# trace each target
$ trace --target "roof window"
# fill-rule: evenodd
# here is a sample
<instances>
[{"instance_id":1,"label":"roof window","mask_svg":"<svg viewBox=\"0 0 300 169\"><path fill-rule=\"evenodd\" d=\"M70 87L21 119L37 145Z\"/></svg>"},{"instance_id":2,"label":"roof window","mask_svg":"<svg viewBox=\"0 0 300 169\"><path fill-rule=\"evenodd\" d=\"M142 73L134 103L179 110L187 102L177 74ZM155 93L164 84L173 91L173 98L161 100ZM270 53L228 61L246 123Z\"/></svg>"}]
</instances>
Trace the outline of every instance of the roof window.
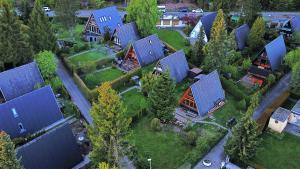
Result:
<instances>
[{"instance_id":1,"label":"roof window","mask_svg":"<svg viewBox=\"0 0 300 169\"><path fill-rule=\"evenodd\" d=\"M18 114L15 108L13 108L11 109L14 117L15 118L19 117L18 116Z\"/></svg>"},{"instance_id":2,"label":"roof window","mask_svg":"<svg viewBox=\"0 0 300 169\"><path fill-rule=\"evenodd\" d=\"M152 40L149 40L149 43L152 44Z\"/></svg>"}]
</instances>

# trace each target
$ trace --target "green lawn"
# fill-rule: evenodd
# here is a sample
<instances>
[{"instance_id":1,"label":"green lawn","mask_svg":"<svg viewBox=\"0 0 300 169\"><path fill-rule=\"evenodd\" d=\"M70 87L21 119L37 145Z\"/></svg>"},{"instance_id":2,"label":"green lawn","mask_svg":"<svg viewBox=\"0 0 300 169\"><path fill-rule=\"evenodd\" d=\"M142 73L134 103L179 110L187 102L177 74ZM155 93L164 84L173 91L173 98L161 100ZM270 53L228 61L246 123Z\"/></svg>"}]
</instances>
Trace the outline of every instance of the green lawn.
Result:
<instances>
[{"instance_id":1,"label":"green lawn","mask_svg":"<svg viewBox=\"0 0 300 169\"><path fill-rule=\"evenodd\" d=\"M57 26L59 30L58 35L58 39L69 39L71 36L69 31L65 30L60 26L59 25L55 25L56 28ZM76 40L77 41L81 39L81 34L84 30L84 26L86 25L82 24L78 24L75 26L74 35L74 36Z\"/></svg>"},{"instance_id":2,"label":"green lawn","mask_svg":"<svg viewBox=\"0 0 300 169\"><path fill-rule=\"evenodd\" d=\"M106 58L108 57L106 53L98 50L94 51L90 51L80 54L76 56L70 57L69 59L73 64L78 65L83 64L87 62L89 62L96 61L101 59Z\"/></svg>"},{"instance_id":3,"label":"green lawn","mask_svg":"<svg viewBox=\"0 0 300 169\"><path fill-rule=\"evenodd\" d=\"M134 128L132 134L130 138L130 142L136 146L138 151L138 156L147 164L147 158L151 158L152 162L153 168L158 169L172 169L177 168L183 164L185 155L192 150L192 147L185 145L179 134L169 131L155 132L151 130L149 125L151 120L148 118L143 118Z\"/></svg>"},{"instance_id":4,"label":"green lawn","mask_svg":"<svg viewBox=\"0 0 300 169\"><path fill-rule=\"evenodd\" d=\"M124 102L124 104L127 108L127 115L130 117L132 117L138 113L143 109L147 107L147 103L146 99L142 93L137 89L134 89L122 94L122 99Z\"/></svg>"},{"instance_id":5,"label":"green lawn","mask_svg":"<svg viewBox=\"0 0 300 169\"><path fill-rule=\"evenodd\" d=\"M110 68L105 70L92 73L84 75L83 78L82 78L86 85L91 89L95 88L95 87L100 85L103 82L111 81L120 77L125 74L123 72L115 68Z\"/></svg>"},{"instance_id":6,"label":"green lawn","mask_svg":"<svg viewBox=\"0 0 300 169\"><path fill-rule=\"evenodd\" d=\"M160 29L158 29L157 32L158 36L160 39L161 40L167 43L172 46L177 50L184 49L186 47L185 44L185 40L183 36L178 32L174 30Z\"/></svg>"},{"instance_id":7,"label":"green lawn","mask_svg":"<svg viewBox=\"0 0 300 169\"><path fill-rule=\"evenodd\" d=\"M274 133L264 133L262 137L263 140L260 147L257 152L257 154L254 160L256 164L264 166L264 168L275 169L294 169L299 168L300 164L300 138L295 136L288 133L284 133L284 136L281 138L277 136L276 137Z\"/></svg>"}]
</instances>

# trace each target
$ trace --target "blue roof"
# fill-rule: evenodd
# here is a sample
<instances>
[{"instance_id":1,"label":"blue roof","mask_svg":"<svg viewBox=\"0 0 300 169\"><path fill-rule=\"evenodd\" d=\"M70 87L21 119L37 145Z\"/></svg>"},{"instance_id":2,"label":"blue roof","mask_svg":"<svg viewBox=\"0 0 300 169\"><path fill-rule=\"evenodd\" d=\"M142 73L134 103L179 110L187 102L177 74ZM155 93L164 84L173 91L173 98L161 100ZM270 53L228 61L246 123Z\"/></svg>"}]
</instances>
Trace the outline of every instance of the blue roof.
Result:
<instances>
[{"instance_id":1,"label":"blue roof","mask_svg":"<svg viewBox=\"0 0 300 169\"><path fill-rule=\"evenodd\" d=\"M122 48L126 48L129 44L131 44L137 40L141 39L140 38L136 24L133 22L122 25L122 26L117 28L114 36L117 37L120 41L121 46Z\"/></svg>"},{"instance_id":2,"label":"blue roof","mask_svg":"<svg viewBox=\"0 0 300 169\"><path fill-rule=\"evenodd\" d=\"M93 16L95 20L97 25L98 25L99 29L102 33L106 31L105 30L106 27L109 28L111 33L115 31L115 29L123 24L122 21L122 19L118 11L116 6L113 6L104 8L96 10L95 9L92 13L92 17Z\"/></svg>"},{"instance_id":3,"label":"blue roof","mask_svg":"<svg viewBox=\"0 0 300 169\"><path fill-rule=\"evenodd\" d=\"M164 71L168 70L170 73L171 78L175 80L177 83L182 81L188 75L189 67L184 53L183 50L180 50L160 60L160 62L159 62L163 70Z\"/></svg>"},{"instance_id":4,"label":"blue roof","mask_svg":"<svg viewBox=\"0 0 300 169\"><path fill-rule=\"evenodd\" d=\"M0 130L2 130L9 134L12 138L26 136L24 135L32 134L60 120L64 118L63 117L58 106L53 92L50 86L45 87L41 88L9 101L2 104L0 104ZM22 123L22 125L25 130L22 133L18 124Z\"/></svg>"},{"instance_id":5,"label":"blue roof","mask_svg":"<svg viewBox=\"0 0 300 169\"><path fill-rule=\"evenodd\" d=\"M11 69L0 73L0 93L2 90L2 93L6 101L8 101L15 98L25 94L29 92L33 91L36 84L40 84L44 82L38 67L36 63L32 62L33 63L26 64L22 66Z\"/></svg>"},{"instance_id":6,"label":"blue roof","mask_svg":"<svg viewBox=\"0 0 300 169\"><path fill-rule=\"evenodd\" d=\"M291 26L293 30L300 30L300 15L297 15L290 20Z\"/></svg>"},{"instance_id":7,"label":"blue roof","mask_svg":"<svg viewBox=\"0 0 300 169\"><path fill-rule=\"evenodd\" d=\"M265 46L265 48L267 55L269 61L271 65L271 68L274 72L274 70L278 69L282 62L287 50L285 44L284 40L283 35L281 35L275 39L271 42Z\"/></svg>"},{"instance_id":8,"label":"blue roof","mask_svg":"<svg viewBox=\"0 0 300 169\"><path fill-rule=\"evenodd\" d=\"M195 101L199 116L205 116L210 110L214 108L216 103L221 100L225 100L225 93L222 87L219 76L219 75L216 69L215 71L214 71L207 75L201 76L201 78L190 87Z\"/></svg>"},{"instance_id":9,"label":"blue roof","mask_svg":"<svg viewBox=\"0 0 300 169\"><path fill-rule=\"evenodd\" d=\"M154 34L134 42L132 45L134 50L137 57L137 59L141 67L154 62L164 57L164 47L162 43L156 34Z\"/></svg>"},{"instance_id":10,"label":"blue roof","mask_svg":"<svg viewBox=\"0 0 300 169\"><path fill-rule=\"evenodd\" d=\"M235 29L235 36L237 44L238 49L240 50L244 49L245 46L247 41L250 30L249 26L247 24L243 24L243 25Z\"/></svg>"},{"instance_id":11,"label":"blue roof","mask_svg":"<svg viewBox=\"0 0 300 169\"><path fill-rule=\"evenodd\" d=\"M208 39L210 38L210 32L213 25L213 23L217 15L217 12L212 12L214 13L211 13L202 17L201 20L202 24L204 28L205 33Z\"/></svg>"},{"instance_id":12,"label":"blue roof","mask_svg":"<svg viewBox=\"0 0 300 169\"><path fill-rule=\"evenodd\" d=\"M52 130L16 149L17 153L17 157L21 159L20 164L26 169L69 169L75 166L83 160L74 136L69 125L65 122L64 124Z\"/></svg>"}]
</instances>

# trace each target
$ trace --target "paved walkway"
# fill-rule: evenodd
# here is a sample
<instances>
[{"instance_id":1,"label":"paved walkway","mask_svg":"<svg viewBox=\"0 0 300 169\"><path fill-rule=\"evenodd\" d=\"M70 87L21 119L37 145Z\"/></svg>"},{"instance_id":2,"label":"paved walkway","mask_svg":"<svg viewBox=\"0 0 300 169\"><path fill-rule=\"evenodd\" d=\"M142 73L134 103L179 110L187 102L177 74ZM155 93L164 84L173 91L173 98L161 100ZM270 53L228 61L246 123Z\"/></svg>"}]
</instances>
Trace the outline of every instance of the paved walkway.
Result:
<instances>
[{"instance_id":1,"label":"paved walkway","mask_svg":"<svg viewBox=\"0 0 300 169\"><path fill-rule=\"evenodd\" d=\"M139 86L133 86L129 88L128 88L120 93L119 94L120 96L125 93L134 89L141 89L141 87Z\"/></svg>"},{"instance_id":2,"label":"paved walkway","mask_svg":"<svg viewBox=\"0 0 300 169\"><path fill-rule=\"evenodd\" d=\"M205 157L201 159L194 168L195 169L205 169L203 168L212 169L220 169L221 163L225 159L224 146L225 145L230 134L228 133L229 134L225 135L223 139L212 149L211 149L209 153L204 156ZM213 164L209 167L205 167L203 164L203 160L204 160L207 159L211 161L212 163Z\"/></svg>"},{"instance_id":3,"label":"paved walkway","mask_svg":"<svg viewBox=\"0 0 300 169\"><path fill-rule=\"evenodd\" d=\"M89 113L91 106L90 102L86 99L77 86L71 77L62 63L58 58L58 68L57 73L70 95L72 100L77 107L78 107L81 112L82 116L84 117L88 124L92 124L92 119Z\"/></svg>"},{"instance_id":4,"label":"paved walkway","mask_svg":"<svg viewBox=\"0 0 300 169\"><path fill-rule=\"evenodd\" d=\"M285 92L288 90L290 82L291 82L291 73L287 73L289 74L284 75L280 80L263 98L260 104L253 114L253 116L252 116L254 120L258 120L261 116L264 111L280 96Z\"/></svg>"}]
</instances>

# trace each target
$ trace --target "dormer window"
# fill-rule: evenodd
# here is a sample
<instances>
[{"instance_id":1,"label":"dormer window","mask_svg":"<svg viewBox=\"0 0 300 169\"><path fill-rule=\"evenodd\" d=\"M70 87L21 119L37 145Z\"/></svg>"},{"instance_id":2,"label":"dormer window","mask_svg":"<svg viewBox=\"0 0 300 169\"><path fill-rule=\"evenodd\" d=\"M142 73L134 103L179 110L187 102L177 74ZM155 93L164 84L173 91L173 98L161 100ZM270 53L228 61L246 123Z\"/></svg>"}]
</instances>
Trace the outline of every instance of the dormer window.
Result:
<instances>
[{"instance_id":1,"label":"dormer window","mask_svg":"<svg viewBox=\"0 0 300 169\"><path fill-rule=\"evenodd\" d=\"M105 16L103 18L105 22L107 20Z\"/></svg>"},{"instance_id":2,"label":"dormer window","mask_svg":"<svg viewBox=\"0 0 300 169\"><path fill-rule=\"evenodd\" d=\"M113 17L109 16L109 20L113 19L111 18Z\"/></svg>"},{"instance_id":3,"label":"dormer window","mask_svg":"<svg viewBox=\"0 0 300 169\"><path fill-rule=\"evenodd\" d=\"M11 109L14 117L15 118L19 117L18 116L18 114L15 108L13 108Z\"/></svg>"},{"instance_id":4,"label":"dormer window","mask_svg":"<svg viewBox=\"0 0 300 169\"><path fill-rule=\"evenodd\" d=\"M102 17L100 17L100 22L103 22Z\"/></svg>"},{"instance_id":5,"label":"dormer window","mask_svg":"<svg viewBox=\"0 0 300 169\"><path fill-rule=\"evenodd\" d=\"M150 56L152 53L152 51L149 51Z\"/></svg>"},{"instance_id":6,"label":"dormer window","mask_svg":"<svg viewBox=\"0 0 300 169\"><path fill-rule=\"evenodd\" d=\"M152 44L152 41L150 40L149 39L149 43Z\"/></svg>"},{"instance_id":7,"label":"dormer window","mask_svg":"<svg viewBox=\"0 0 300 169\"><path fill-rule=\"evenodd\" d=\"M24 128L22 123L18 123L19 129L20 129L20 133L22 133L26 131L25 128Z\"/></svg>"}]
</instances>

